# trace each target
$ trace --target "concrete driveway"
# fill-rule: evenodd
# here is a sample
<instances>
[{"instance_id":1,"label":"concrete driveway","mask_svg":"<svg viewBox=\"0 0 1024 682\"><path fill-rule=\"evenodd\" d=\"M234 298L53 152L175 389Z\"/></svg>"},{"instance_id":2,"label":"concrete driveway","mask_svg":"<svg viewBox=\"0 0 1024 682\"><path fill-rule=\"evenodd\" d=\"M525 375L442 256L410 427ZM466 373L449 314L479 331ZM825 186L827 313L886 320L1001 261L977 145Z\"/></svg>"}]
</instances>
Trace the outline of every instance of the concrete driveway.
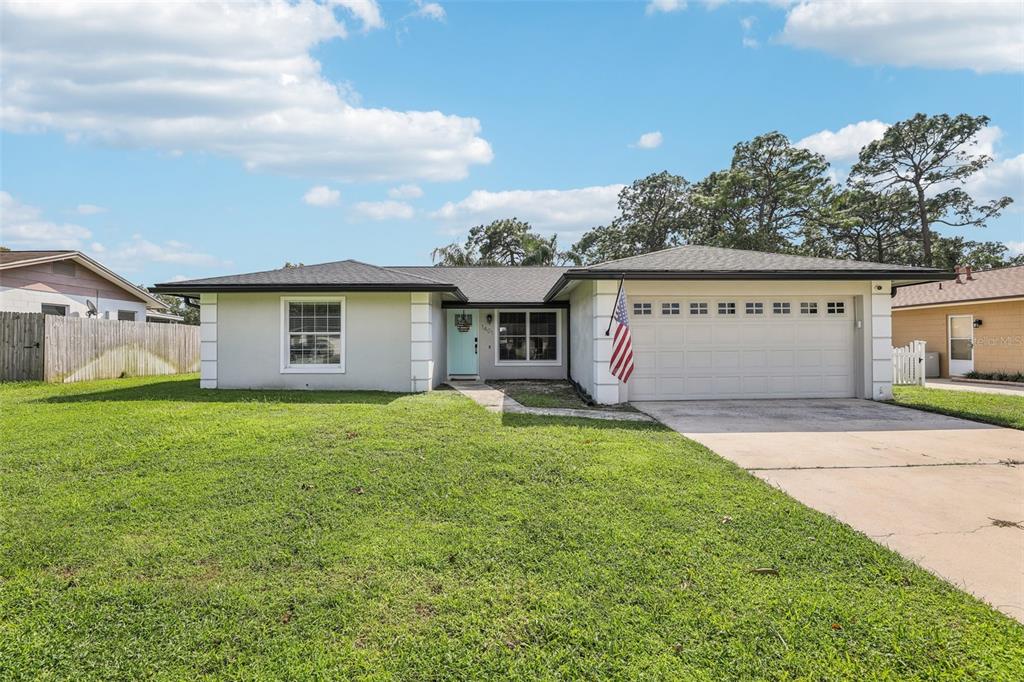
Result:
<instances>
[{"instance_id":1,"label":"concrete driveway","mask_svg":"<svg viewBox=\"0 0 1024 682\"><path fill-rule=\"evenodd\" d=\"M835 517L1024 623L1024 432L863 400L844 400L797 400L648 402L634 403L637 408L748 470L807 505Z\"/></svg>"}]
</instances>

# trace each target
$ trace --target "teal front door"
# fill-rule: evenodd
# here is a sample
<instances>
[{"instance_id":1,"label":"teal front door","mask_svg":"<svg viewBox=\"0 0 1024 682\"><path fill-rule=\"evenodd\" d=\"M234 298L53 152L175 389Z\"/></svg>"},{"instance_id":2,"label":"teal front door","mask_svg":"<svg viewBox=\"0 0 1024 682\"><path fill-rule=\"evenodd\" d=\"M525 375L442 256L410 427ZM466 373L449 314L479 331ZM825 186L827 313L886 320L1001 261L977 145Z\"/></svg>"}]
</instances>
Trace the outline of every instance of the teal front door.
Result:
<instances>
[{"instance_id":1,"label":"teal front door","mask_svg":"<svg viewBox=\"0 0 1024 682\"><path fill-rule=\"evenodd\" d=\"M460 375L467 375L474 376L478 374L478 310L462 310L448 309L447 314L447 360L448 374L453 376Z\"/></svg>"}]
</instances>

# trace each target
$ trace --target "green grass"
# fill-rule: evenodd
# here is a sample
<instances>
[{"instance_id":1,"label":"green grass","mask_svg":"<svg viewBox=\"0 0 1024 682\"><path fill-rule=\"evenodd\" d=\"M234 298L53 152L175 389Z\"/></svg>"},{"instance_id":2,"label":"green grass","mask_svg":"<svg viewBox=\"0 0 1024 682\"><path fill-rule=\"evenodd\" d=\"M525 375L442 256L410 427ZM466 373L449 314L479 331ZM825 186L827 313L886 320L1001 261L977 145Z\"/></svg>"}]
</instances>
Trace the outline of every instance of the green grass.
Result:
<instances>
[{"instance_id":1,"label":"green grass","mask_svg":"<svg viewBox=\"0 0 1024 682\"><path fill-rule=\"evenodd\" d=\"M371 393L200 391L192 377L114 380L61 386L0 384L0 680L291 679L441 680L446 679L1022 679L1024 628L832 519L808 509L692 442L656 425L491 414L452 391L412 396ZM751 570L776 567L777 576Z\"/></svg>"},{"instance_id":2,"label":"green grass","mask_svg":"<svg viewBox=\"0 0 1024 682\"><path fill-rule=\"evenodd\" d=\"M508 380L506 381L488 381L487 383L499 389L522 405L530 407L547 408L593 409L608 411L637 411L627 403L615 405L589 405L583 401L570 383L566 381L544 380Z\"/></svg>"},{"instance_id":3,"label":"green grass","mask_svg":"<svg viewBox=\"0 0 1024 682\"><path fill-rule=\"evenodd\" d=\"M894 404L1012 428L1024 430L1024 395L1019 396L939 389L932 389L916 386L896 386L894 390Z\"/></svg>"}]
</instances>

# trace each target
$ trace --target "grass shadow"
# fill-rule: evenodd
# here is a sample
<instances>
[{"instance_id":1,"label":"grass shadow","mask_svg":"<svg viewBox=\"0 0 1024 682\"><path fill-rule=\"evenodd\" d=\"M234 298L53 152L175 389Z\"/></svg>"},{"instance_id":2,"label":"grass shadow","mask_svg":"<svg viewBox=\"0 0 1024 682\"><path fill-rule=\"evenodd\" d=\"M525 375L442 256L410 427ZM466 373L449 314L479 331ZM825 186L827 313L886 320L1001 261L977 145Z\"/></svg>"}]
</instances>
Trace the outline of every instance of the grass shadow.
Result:
<instances>
[{"instance_id":1,"label":"grass shadow","mask_svg":"<svg viewBox=\"0 0 1024 682\"><path fill-rule=\"evenodd\" d=\"M43 398L33 402L44 403L118 402L133 401L162 401L204 403L297 403L320 404L357 404L386 405L409 394L403 393L391 393L382 391L304 390L199 389L199 381L170 380L131 387L61 395Z\"/></svg>"},{"instance_id":2,"label":"grass shadow","mask_svg":"<svg viewBox=\"0 0 1024 682\"><path fill-rule=\"evenodd\" d=\"M657 421L616 420L582 417L569 417L503 412L501 416L503 426L514 428L533 428L555 426L563 427L574 425L587 428L639 431L672 431Z\"/></svg>"}]
</instances>

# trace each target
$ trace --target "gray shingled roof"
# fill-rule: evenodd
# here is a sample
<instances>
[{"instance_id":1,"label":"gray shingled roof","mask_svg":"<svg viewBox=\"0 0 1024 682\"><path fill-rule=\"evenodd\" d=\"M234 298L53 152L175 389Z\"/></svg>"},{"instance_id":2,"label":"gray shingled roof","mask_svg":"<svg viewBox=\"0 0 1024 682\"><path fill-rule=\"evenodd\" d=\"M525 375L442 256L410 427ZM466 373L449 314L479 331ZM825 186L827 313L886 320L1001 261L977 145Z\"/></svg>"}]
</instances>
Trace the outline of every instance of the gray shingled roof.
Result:
<instances>
[{"instance_id":1,"label":"gray shingled roof","mask_svg":"<svg viewBox=\"0 0 1024 682\"><path fill-rule=\"evenodd\" d=\"M389 290L448 290L458 294L457 287L451 283L419 274L402 272L352 260L285 268L258 272L157 284L153 290L172 292L177 291L230 290L287 289L339 287Z\"/></svg>"},{"instance_id":2,"label":"gray shingled roof","mask_svg":"<svg viewBox=\"0 0 1024 682\"><path fill-rule=\"evenodd\" d=\"M963 274L954 281L927 283L900 287L892 301L893 308L917 306L1015 298L1024 297L1024 266L1015 266L983 271L974 272L969 281Z\"/></svg>"},{"instance_id":3,"label":"gray shingled roof","mask_svg":"<svg viewBox=\"0 0 1024 682\"><path fill-rule=\"evenodd\" d=\"M427 276L455 284L467 297L471 303L538 303L544 300L544 296L567 269L563 267L512 267L490 266L451 267L433 266L388 266L391 271Z\"/></svg>"},{"instance_id":4,"label":"gray shingled roof","mask_svg":"<svg viewBox=\"0 0 1024 682\"><path fill-rule=\"evenodd\" d=\"M673 271L720 272L836 271L935 272L936 269L858 261L770 253L694 245L685 245L647 254L611 261L573 270L596 271Z\"/></svg>"}]
</instances>

